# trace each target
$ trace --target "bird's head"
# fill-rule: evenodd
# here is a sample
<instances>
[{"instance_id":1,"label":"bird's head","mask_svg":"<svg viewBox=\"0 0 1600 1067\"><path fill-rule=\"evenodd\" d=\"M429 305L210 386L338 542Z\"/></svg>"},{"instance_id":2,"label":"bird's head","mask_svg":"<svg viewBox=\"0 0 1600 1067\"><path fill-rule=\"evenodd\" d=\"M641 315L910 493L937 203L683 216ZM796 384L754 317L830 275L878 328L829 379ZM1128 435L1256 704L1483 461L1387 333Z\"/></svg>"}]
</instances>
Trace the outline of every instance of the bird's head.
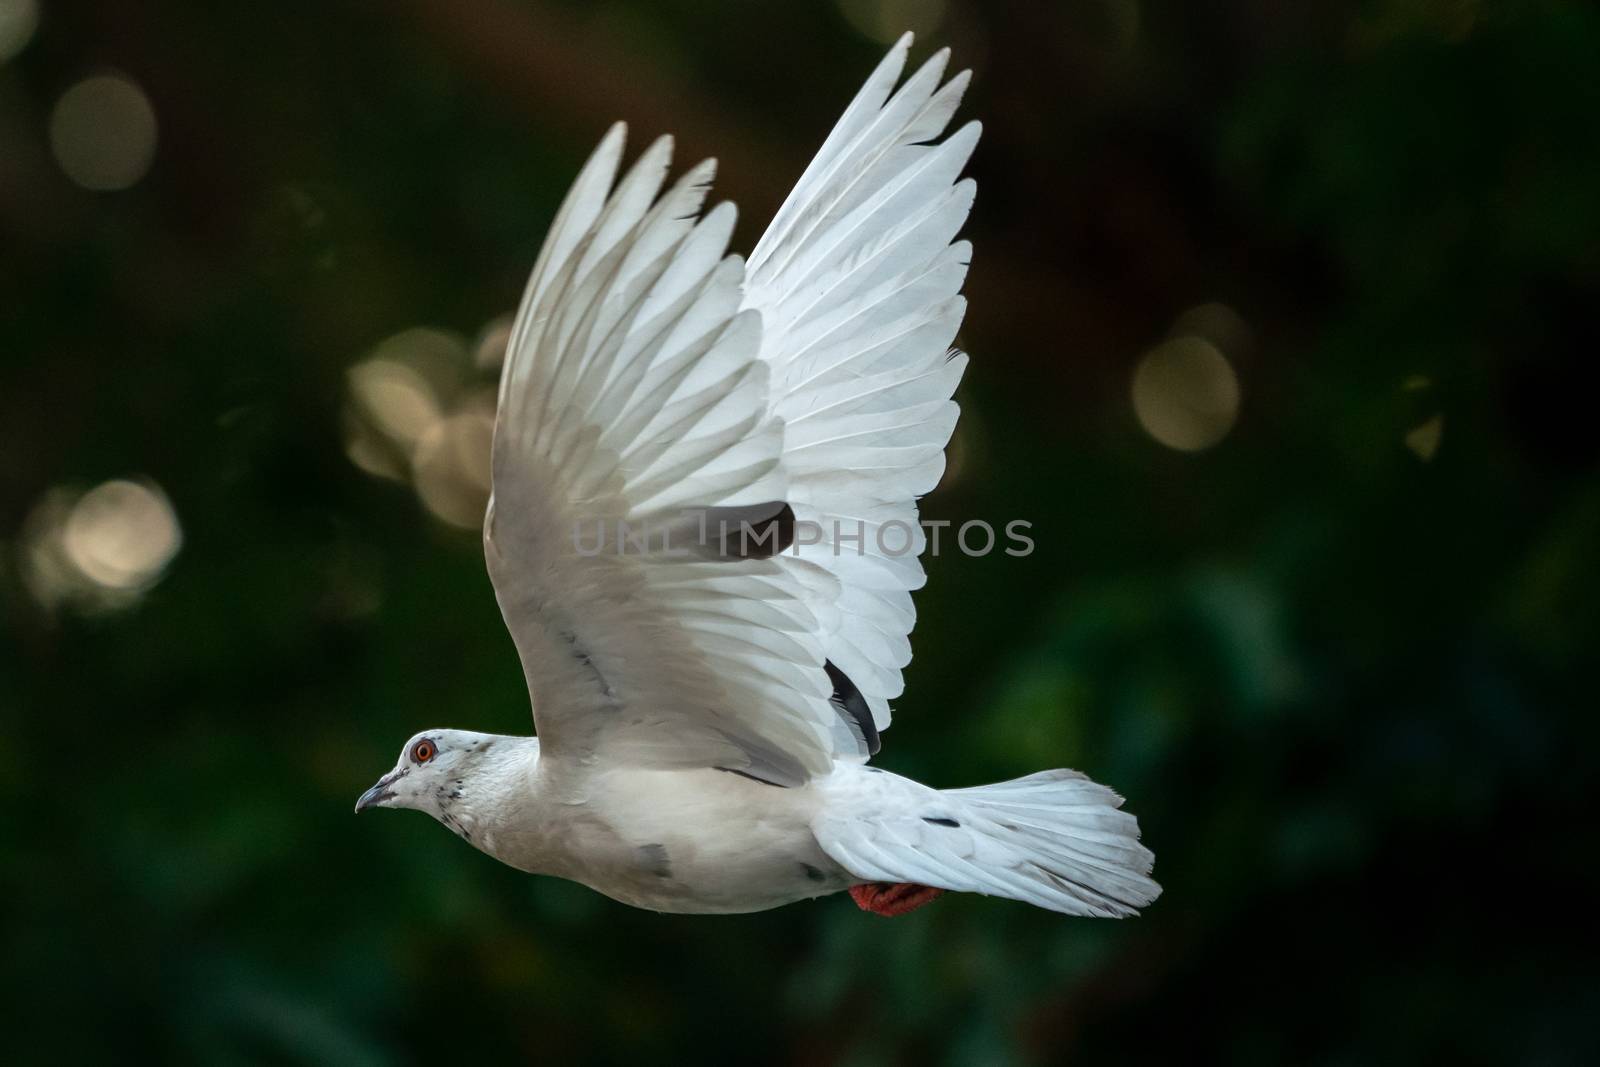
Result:
<instances>
[{"instance_id":1,"label":"bird's head","mask_svg":"<svg viewBox=\"0 0 1600 1067\"><path fill-rule=\"evenodd\" d=\"M514 740L493 735L450 729L434 729L418 733L407 741L393 770L383 776L356 801L356 813L375 807L411 808L425 811L448 824L451 811L472 787L475 773L501 742Z\"/></svg>"}]
</instances>

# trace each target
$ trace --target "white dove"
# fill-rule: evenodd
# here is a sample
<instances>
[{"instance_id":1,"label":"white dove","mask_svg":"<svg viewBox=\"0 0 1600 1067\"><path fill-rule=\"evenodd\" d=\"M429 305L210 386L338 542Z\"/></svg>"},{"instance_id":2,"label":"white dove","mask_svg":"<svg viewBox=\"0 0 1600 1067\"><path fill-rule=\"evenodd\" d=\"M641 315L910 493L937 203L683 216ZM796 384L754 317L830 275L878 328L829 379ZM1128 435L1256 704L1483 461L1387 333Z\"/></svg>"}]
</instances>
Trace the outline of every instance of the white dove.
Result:
<instances>
[{"instance_id":1,"label":"white dove","mask_svg":"<svg viewBox=\"0 0 1600 1067\"><path fill-rule=\"evenodd\" d=\"M631 906L676 913L747 913L848 889L864 910L899 915L947 889L1008 897L1071 915L1128 916L1160 894L1136 822L1112 791L1066 769L981 787L940 791L867 765L902 687L914 614L910 591L924 583L916 498L935 487L958 411L952 397L967 358L949 348L962 318L969 244L953 240L974 202L974 181L957 179L980 135L975 121L940 141L971 72L940 83L949 53L941 50L897 89L911 35L891 50L851 103L746 262L725 252L736 213L727 202L698 217L715 165L702 161L661 195L673 141L657 139L614 187L625 136L621 123L607 133L563 201L535 265L511 332L499 393L484 539L488 570L527 678L538 737L512 737L441 728L418 733L356 806L422 809L486 854L523 871L569 878Z\"/></svg>"}]
</instances>

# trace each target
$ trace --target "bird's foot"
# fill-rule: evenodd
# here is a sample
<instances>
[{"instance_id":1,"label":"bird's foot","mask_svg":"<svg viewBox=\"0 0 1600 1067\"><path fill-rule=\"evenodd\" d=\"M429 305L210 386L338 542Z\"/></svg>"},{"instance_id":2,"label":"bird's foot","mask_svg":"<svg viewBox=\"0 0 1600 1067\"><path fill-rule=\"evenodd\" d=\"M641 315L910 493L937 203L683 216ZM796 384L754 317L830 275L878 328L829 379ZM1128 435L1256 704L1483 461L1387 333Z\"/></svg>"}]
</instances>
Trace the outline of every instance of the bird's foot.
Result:
<instances>
[{"instance_id":1,"label":"bird's foot","mask_svg":"<svg viewBox=\"0 0 1600 1067\"><path fill-rule=\"evenodd\" d=\"M849 887L849 892L858 907L867 912L890 917L901 915L927 904L943 893L942 889L909 883L867 883Z\"/></svg>"}]
</instances>

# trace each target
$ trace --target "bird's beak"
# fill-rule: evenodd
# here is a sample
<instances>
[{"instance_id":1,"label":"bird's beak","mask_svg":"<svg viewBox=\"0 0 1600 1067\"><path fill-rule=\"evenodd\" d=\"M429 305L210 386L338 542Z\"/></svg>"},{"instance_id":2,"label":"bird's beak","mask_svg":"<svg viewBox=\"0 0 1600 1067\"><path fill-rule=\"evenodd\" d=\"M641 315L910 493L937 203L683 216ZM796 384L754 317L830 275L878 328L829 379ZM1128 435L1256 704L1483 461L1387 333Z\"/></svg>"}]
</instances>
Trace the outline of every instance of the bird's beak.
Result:
<instances>
[{"instance_id":1,"label":"bird's beak","mask_svg":"<svg viewBox=\"0 0 1600 1067\"><path fill-rule=\"evenodd\" d=\"M377 780L375 784L361 795L355 805L355 813L359 813L370 808L380 806L395 796L391 788L398 775L395 771Z\"/></svg>"}]
</instances>

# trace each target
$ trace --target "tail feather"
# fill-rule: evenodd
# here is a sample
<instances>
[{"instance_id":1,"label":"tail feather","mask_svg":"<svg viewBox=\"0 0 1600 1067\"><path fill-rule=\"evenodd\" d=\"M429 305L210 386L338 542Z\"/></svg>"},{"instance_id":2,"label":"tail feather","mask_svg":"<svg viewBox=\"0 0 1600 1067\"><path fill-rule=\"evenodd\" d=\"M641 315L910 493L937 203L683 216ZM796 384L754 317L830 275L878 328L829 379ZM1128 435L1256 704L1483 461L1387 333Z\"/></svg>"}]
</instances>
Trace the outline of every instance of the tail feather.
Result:
<instances>
[{"instance_id":1,"label":"tail feather","mask_svg":"<svg viewBox=\"0 0 1600 1067\"><path fill-rule=\"evenodd\" d=\"M1132 915L1158 897L1161 888L1150 878L1154 855L1140 843L1137 818L1119 809L1123 798L1073 770L1054 770L988 786L937 791L887 773L865 775L850 811L826 813L815 825L820 845L852 874L867 882L913 882L928 886L1007 897L1068 914L1119 917Z\"/></svg>"}]
</instances>

